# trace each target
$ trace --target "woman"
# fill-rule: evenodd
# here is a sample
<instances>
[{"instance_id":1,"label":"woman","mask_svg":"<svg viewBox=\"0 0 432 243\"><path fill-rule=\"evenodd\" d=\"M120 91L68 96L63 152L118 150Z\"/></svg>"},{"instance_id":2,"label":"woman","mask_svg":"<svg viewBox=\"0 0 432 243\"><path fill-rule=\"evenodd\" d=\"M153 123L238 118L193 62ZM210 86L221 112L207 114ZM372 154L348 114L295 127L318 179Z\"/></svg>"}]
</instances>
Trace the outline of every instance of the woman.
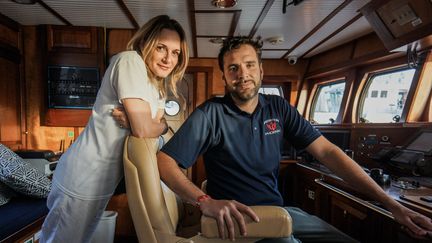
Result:
<instances>
[{"instance_id":1,"label":"woman","mask_svg":"<svg viewBox=\"0 0 432 243\"><path fill-rule=\"evenodd\" d=\"M188 51L184 31L178 22L163 14L152 19L139 29L127 45L127 50L113 57L104 77L88 124L77 140L60 159L53 178L53 186L48 199L47 204L50 211L43 224L41 242L89 242L103 212L117 185L123 176L122 157L122 148L125 137L131 132L136 137L157 137L167 131L166 121L162 118L167 91L166 86L176 95L176 82L182 78L188 62ZM111 115L111 110L120 105L124 107L130 123L130 130L117 126Z\"/></svg>"}]
</instances>

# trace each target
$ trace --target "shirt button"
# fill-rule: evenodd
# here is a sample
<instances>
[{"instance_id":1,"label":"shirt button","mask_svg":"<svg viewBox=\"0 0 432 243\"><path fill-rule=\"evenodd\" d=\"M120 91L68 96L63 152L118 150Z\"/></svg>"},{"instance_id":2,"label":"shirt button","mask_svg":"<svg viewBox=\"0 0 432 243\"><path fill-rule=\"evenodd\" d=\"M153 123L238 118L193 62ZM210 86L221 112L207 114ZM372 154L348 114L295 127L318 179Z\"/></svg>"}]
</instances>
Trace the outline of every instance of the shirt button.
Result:
<instances>
[{"instance_id":1,"label":"shirt button","mask_svg":"<svg viewBox=\"0 0 432 243\"><path fill-rule=\"evenodd\" d=\"M257 127L254 127L254 130L257 130Z\"/></svg>"}]
</instances>

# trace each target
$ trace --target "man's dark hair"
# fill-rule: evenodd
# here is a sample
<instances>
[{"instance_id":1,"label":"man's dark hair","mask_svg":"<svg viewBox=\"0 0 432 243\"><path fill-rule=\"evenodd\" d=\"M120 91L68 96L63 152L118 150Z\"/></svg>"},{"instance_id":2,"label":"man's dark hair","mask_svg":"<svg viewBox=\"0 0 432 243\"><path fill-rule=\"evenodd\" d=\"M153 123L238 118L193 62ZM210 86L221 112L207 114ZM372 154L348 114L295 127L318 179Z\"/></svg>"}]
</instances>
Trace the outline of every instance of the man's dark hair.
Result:
<instances>
[{"instance_id":1,"label":"man's dark hair","mask_svg":"<svg viewBox=\"0 0 432 243\"><path fill-rule=\"evenodd\" d=\"M223 68L224 64L223 60L225 53L226 53L234 49L238 49L241 45L246 44L251 46L255 49L258 59L258 60L261 64L261 57L262 51L261 49L263 44L261 40L259 39L253 39L246 36L238 36L236 37L230 37L225 40L224 41L219 53L218 57L218 61L220 69L223 73Z\"/></svg>"}]
</instances>

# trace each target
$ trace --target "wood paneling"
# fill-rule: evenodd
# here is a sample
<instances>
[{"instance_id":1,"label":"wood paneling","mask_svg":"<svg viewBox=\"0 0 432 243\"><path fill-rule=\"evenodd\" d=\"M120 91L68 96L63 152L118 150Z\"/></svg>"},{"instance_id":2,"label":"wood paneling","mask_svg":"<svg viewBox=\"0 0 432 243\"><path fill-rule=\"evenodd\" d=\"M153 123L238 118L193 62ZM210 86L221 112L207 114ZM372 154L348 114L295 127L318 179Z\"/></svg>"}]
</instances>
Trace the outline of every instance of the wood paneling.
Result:
<instances>
[{"instance_id":1,"label":"wood paneling","mask_svg":"<svg viewBox=\"0 0 432 243\"><path fill-rule=\"evenodd\" d=\"M0 81L0 92L0 142L6 145L13 149L21 148L25 148L25 136L22 124L25 119L23 109L23 89L20 74L20 65L3 58L0 58Z\"/></svg>"},{"instance_id":2,"label":"wood paneling","mask_svg":"<svg viewBox=\"0 0 432 243\"><path fill-rule=\"evenodd\" d=\"M122 51L126 51L126 46L130 39L133 35L135 31L136 30L116 29L111 29L107 31L107 49L106 53L107 57L107 63L112 56Z\"/></svg>"},{"instance_id":3,"label":"wood paneling","mask_svg":"<svg viewBox=\"0 0 432 243\"><path fill-rule=\"evenodd\" d=\"M98 48L98 36L96 27L86 27L64 26L53 26L49 25L51 26L47 26L47 47L49 52L57 51L62 52L96 53Z\"/></svg>"},{"instance_id":4,"label":"wood paneling","mask_svg":"<svg viewBox=\"0 0 432 243\"><path fill-rule=\"evenodd\" d=\"M13 149L20 149L25 148L26 144L24 107L25 103L24 88L25 90L22 74L22 62L20 37L21 35L19 25L1 14L0 19L0 88L0 142Z\"/></svg>"}]
</instances>

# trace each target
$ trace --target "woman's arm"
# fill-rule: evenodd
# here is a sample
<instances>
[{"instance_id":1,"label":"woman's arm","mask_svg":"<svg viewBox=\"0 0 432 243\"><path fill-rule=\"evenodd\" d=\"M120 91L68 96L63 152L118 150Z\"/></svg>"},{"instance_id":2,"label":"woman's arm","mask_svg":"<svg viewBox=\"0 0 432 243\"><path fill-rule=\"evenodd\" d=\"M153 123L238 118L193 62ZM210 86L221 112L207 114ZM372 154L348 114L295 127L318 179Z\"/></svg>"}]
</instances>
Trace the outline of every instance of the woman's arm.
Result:
<instances>
[{"instance_id":1,"label":"woman's arm","mask_svg":"<svg viewBox=\"0 0 432 243\"><path fill-rule=\"evenodd\" d=\"M159 136L164 133L167 129L167 125L165 119L153 119L151 115L151 109L149 103L141 99L135 98L128 98L126 99L122 99L122 101L131 130L133 136L142 138L145 137L149 138L154 138Z\"/></svg>"}]
</instances>

